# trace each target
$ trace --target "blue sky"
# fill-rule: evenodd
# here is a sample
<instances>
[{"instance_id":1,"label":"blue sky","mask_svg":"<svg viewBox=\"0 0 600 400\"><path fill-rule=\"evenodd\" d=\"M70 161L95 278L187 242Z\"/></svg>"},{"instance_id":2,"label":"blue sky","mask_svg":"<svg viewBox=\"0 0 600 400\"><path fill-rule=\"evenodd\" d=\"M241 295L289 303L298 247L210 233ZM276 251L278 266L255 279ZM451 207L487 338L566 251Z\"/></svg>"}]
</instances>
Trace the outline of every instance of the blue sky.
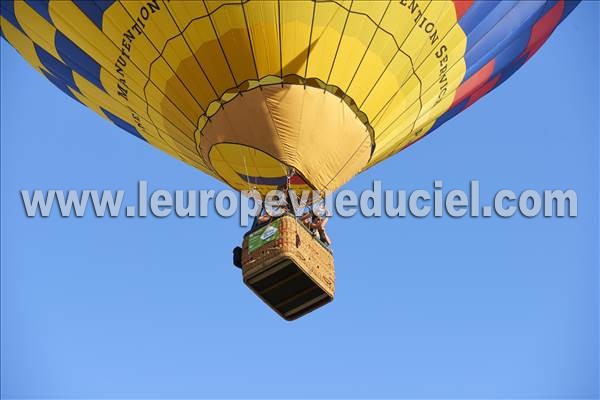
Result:
<instances>
[{"instance_id":1,"label":"blue sky","mask_svg":"<svg viewBox=\"0 0 600 400\"><path fill-rule=\"evenodd\" d=\"M242 284L240 271L230 265L231 250L244 233L235 220L212 216L208 218L68 218L26 218L20 198L20 189L125 189L132 204L138 179L147 179L151 189L219 189L225 186L125 133L64 95L27 65L5 41L1 41L1 301L2 397L121 397L264 397L543 398L589 398L598 397L598 227L599 77L598 2L587 2L580 5L533 58L505 84L422 141L358 177L344 187L360 191L381 178L384 188L432 188L434 178L443 180L445 188L468 189L469 179L480 179L482 202L501 189L576 189L578 196L578 218L417 218L333 219L327 227L335 243L337 290L335 302L292 324L279 319Z\"/></svg>"}]
</instances>

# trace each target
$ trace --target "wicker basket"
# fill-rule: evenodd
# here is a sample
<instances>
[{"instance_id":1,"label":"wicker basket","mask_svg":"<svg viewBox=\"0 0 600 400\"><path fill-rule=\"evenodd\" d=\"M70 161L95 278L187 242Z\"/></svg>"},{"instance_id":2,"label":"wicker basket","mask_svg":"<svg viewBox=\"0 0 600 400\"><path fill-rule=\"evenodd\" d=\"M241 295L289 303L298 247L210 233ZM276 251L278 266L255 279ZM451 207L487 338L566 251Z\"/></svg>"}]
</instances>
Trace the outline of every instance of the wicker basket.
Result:
<instances>
[{"instance_id":1,"label":"wicker basket","mask_svg":"<svg viewBox=\"0 0 600 400\"><path fill-rule=\"evenodd\" d=\"M293 216L286 214L272 221L267 225L248 233L243 240L242 265L244 283L249 287L266 303L286 320L293 320L333 300L335 279L333 257L330 251L316 238Z\"/></svg>"}]
</instances>

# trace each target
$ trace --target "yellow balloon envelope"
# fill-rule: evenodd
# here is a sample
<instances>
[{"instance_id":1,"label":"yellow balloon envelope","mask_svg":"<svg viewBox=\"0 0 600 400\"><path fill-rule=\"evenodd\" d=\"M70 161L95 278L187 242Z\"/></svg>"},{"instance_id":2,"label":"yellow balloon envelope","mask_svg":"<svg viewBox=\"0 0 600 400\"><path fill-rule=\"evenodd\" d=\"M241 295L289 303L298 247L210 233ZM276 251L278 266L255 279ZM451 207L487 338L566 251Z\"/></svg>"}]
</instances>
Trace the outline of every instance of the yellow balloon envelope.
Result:
<instances>
[{"instance_id":1,"label":"yellow balloon envelope","mask_svg":"<svg viewBox=\"0 0 600 400\"><path fill-rule=\"evenodd\" d=\"M258 0L236 1L148 1L63 0L57 1L1 1L1 35L43 75L67 94L134 135L240 190L255 188L263 193L285 182L291 168L296 172L291 183L297 188L333 190L367 168L400 151L464 109L509 77L537 50L577 3L560 1L339 1L280 1Z\"/></svg>"}]
</instances>

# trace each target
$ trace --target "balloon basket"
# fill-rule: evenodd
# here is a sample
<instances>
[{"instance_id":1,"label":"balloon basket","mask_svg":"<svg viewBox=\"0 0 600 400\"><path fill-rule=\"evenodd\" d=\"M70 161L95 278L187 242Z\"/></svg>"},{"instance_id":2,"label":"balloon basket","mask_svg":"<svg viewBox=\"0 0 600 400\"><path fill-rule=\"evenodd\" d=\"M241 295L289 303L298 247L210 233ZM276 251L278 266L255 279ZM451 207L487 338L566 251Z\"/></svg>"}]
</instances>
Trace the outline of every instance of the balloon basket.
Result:
<instances>
[{"instance_id":1,"label":"balloon basket","mask_svg":"<svg viewBox=\"0 0 600 400\"><path fill-rule=\"evenodd\" d=\"M244 283L261 299L283 318L289 321L296 319L328 303L333 300L335 279L333 256L330 250L317 239L294 216L286 214L263 226L249 232L245 235L242 248L242 267Z\"/></svg>"}]
</instances>

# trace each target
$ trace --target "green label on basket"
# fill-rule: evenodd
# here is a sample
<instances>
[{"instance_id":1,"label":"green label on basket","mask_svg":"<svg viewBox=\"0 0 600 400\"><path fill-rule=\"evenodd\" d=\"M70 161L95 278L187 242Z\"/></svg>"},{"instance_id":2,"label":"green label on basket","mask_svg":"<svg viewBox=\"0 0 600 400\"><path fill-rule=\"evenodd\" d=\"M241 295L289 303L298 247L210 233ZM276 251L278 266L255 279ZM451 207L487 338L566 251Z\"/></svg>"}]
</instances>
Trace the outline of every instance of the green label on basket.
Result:
<instances>
[{"instance_id":1,"label":"green label on basket","mask_svg":"<svg viewBox=\"0 0 600 400\"><path fill-rule=\"evenodd\" d=\"M280 236L280 219L278 219L265 226L250 234L248 240L248 251L251 253L265 244L278 239Z\"/></svg>"}]
</instances>

